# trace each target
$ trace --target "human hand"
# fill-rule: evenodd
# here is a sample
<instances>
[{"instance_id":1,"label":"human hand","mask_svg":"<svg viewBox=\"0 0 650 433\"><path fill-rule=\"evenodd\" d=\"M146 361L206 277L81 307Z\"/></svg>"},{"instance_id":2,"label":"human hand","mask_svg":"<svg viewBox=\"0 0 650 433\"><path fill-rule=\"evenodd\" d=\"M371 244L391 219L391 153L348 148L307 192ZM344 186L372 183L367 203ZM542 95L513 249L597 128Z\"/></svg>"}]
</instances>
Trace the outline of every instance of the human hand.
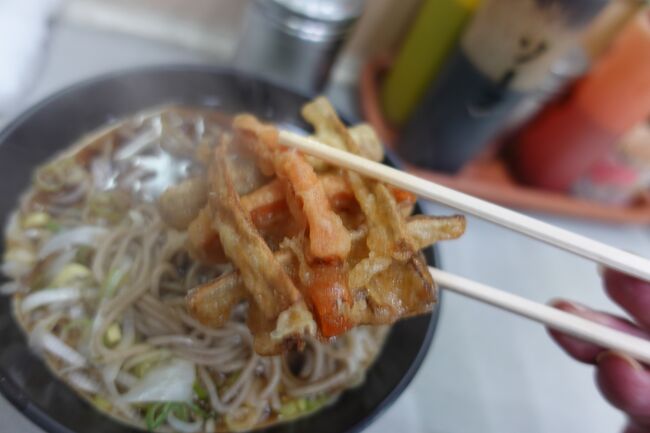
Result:
<instances>
[{"instance_id":1,"label":"human hand","mask_svg":"<svg viewBox=\"0 0 650 433\"><path fill-rule=\"evenodd\" d=\"M566 352L576 360L596 366L596 380L601 392L610 403L627 414L630 421L624 433L650 433L650 369L628 356L610 351L550 329L551 336ZM650 340L650 282L645 282L619 272L607 269L603 274L605 289L609 297L626 311L635 321L592 310L579 304L565 300L553 301L554 306L565 311L628 333Z\"/></svg>"}]
</instances>

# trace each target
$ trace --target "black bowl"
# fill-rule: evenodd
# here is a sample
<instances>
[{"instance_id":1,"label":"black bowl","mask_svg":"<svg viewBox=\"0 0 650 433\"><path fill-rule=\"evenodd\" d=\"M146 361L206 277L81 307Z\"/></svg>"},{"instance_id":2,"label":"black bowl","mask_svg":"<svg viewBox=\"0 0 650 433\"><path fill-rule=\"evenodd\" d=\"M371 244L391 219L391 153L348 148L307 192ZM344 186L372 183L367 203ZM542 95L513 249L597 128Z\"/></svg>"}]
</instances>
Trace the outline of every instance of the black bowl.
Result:
<instances>
[{"instance_id":1,"label":"black bowl","mask_svg":"<svg viewBox=\"0 0 650 433\"><path fill-rule=\"evenodd\" d=\"M213 107L228 112L251 112L270 121L302 127L306 126L300 118L300 108L309 98L280 87L230 71L204 67L157 67L117 73L86 81L63 90L37 104L13 121L0 136L0 220L3 228L21 193L28 187L32 169L84 134L110 121L152 106L172 102ZM140 430L128 427L99 412L53 375L46 366L29 348L24 335L12 317L10 297L2 296L0 300L0 391L31 420L49 432L136 433ZM380 356L368 372L366 381L358 388L345 392L335 404L307 418L265 429L269 433L307 432L314 433L356 432L365 427L395 400L410 382L420 366L431 343L438 314L437 310L432 314L402 321L394 326ZM434 252L430 249L426 253L429 264L435 265Z\"/></svg>"}]
</instances>

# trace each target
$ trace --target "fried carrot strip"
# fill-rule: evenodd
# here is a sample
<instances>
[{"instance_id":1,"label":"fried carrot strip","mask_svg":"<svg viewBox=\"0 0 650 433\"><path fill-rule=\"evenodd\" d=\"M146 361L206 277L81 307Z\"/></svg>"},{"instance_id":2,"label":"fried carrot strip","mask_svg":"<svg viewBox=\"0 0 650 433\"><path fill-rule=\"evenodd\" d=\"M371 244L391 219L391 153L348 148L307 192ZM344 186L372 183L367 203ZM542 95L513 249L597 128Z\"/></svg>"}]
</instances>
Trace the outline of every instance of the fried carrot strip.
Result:
<instances>
[{"instance_id":1,"label":"fried carrot strip","mask_svg":"<svg viewBox=\"0 0 650 433\"><path fill-rule=\"evenodd\" d=\"M299 202L308 223L309 233L309 249L312 256L321 260L330 261L344 260L350 252L351 242L349 234L340 217L333 211L324 189L313 169L299 154L293 151L279 153L276 165L279 177L286 178Z\"/></svg>"},{"instance_id":2,"label":"fried carrot strip","mask_svg":"<svg viewBox=\"0 0 650 433\"><path fill-rule=\"evenodd\" d=\"M298 212L303 215L293 215L297 220L306 219L309 232L309 246L310 254L315 258L328 261L335 260L344 260L349 253L351 244L350 237L340 217L333 211L322 185L312 166L296 151L283 149L277 144L277 130L261 123L251 116L244 115L235 117L233 124L237 135L242 136L242 142L251 147L258 156L260 169L265 172L272 166L276 175L281 181L285 181L298 203Z\"/></svg>"},{"instance_id":3,"label":"fried carrot strip","mask_svg":"<svg viewBox=\"0 0 650 433\"><path fill-rule=\"evenodd\" d=\"M377 270L377 279L367 278L371 283L367 291L369 296L368 305L379 314L385 315L388 310L394 318L426 311L436 302L436 289L423 256L418 250L415 240L408 233L405 221L400 212L394 197L384 184L364 177L355 172L344 170L343 172L365 216L368 229L367 244L371 255L356 265L361 267L358 272L350 271L357 276L363 269ZM358 155L362 155L363 151L344 125L327 99L320 97L303 107L303 113L308 113L307 119L317 131L325 132L335 136L344 149ZM407 266L386 266L387 262L377 267L379 258L390 258ZM396 293L395 287L398 281L411 284L408 292ZM399 296L391 298L391 293Z\"/></svg>"},{"instance_id":4,"label":"fried carrot strip","mask_svg":"<svg viewBox=\"0 0 650 433\"><path fill-rule=\"evenodd\" d=\"M341 263L322 263L311 266L311 281L305 288L306 295L311 302L316 322L323 337L328 338L342 334L353 327L354 323L349 316L349 310L352 304L351 294L348 285L347 273L343 271Z\"/></svg>"},{"instance_id":5,"label":"fried carrot strip","mask_svg":"<svg viewBox=\"0 0 650 433\"><path fill-rule=\"evenodd\" d=\"M333 211L323 186L311 165L296 151L281 148L277 141L277 129L274 134L269 128L248 115L234 120L236 134L244 137L243 141L257 154L260 161L258 165L263 172L272 164L276 175L283 184L288 208L296 221L305 225L308 231L308 252L310 259L320 262L313 266L314 276L310 282L303 287L305 294L308 298L322 335L328 337L341 334L354 324L346 318L351 299L346 278L342 278L340 268L350 252L351 246L351 238L340 217Z\"/></svg>"}]
</instances>

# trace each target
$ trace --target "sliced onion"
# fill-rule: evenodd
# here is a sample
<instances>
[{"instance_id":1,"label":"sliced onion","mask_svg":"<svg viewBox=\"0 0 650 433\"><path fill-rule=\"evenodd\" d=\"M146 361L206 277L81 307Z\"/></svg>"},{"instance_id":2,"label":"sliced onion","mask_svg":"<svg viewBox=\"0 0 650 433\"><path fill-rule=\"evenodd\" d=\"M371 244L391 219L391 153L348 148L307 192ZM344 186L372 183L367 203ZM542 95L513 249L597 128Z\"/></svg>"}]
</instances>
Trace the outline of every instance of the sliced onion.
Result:
<instances>
[{"instance_id":1,"label":"sliced onion","mask_svg":"<svg viewBox=\"0 0 650 433\"><path fill-rule=\"evenodd\" d=\"M0 267L0 272L4 275L8 277L15 278L19 278L29 273L31 267L23 263L12 261L6 260Z\"/></svg>"},{"instance_id":2,"label":"sliced onion","mask_svg":"<svg viewBox=\"0 0 650 433\"><path fill-rule=\"evenodd\" d=\"M116 380L116 382L123 386L127 388L131 388L136 385L138 381L137 377L131 374L124 371L120 371L117 375Z\"/></svg>"},{"instance_id":3,"label":"sliced onion","mask_svg":"<svg viewBox=\"0 0 650 433\"><path fill-rule=\"evenodd\" d=\"M131 262L129 258L124 258L120 266L116 269L110 271L105 281L101 291L101 296L105 299L112 298L118 290L125 282L125 278L128 274L131 267Z\"/></svg>"},{"instance_id":4,"label":"sliced onion","mask_svg":"<svg viewBox=\"0 0 650 433\"><path fill-rule=\"evenodd\" d=\"M242 405L228 412L224 416L224 420L227 427L232 431L247 431L252 429L257 423L261 415L263 409L263 405L253 407L246 405Z\"/></svg>"},{"instance_id":5,"label":"sliced onion","mask_svg":"<svg viewBox=\"0 0 650 433\"><path fill-rule=\"evenodd\" d=\"M110 161L106 158L94 158L91 163L91 172L93 180L93 184L95 188L101 191L109 188L113 185L114 181L114 177L113 172Z\"/></svg>"},{"instance_id":6,"label":"sliced onion","mask_svg":"<svg viewBox=\"0 0 650 433\"><path fill-rule=\"evenodd\" d=\"M78 303L77 303L69 307L69 309L67 313L70 319L74 321L86 317L84 306Z\"/></svg>"},{"instance_id":7,"label":"sliced onion","mask_svg":"<svg viewBox=\"0 0 650 433\"><path fill-rule=\"evenodd\" d=\"M29 228L23 231L25 237L31 240L37 240L45 235L51 233L47 230L40 228Z\"/></svg>"},{"instance_id":8,"label":"sliced onion","mask_svg":"<svg viewBox=\"0 0 650 433\"><path fill-rule=\"evenodd\" d=\"M143 225L145 220L144 219L141 213L138 212L134 210L130 210L128 214L132 221L133 221L134 225L139 226Z\"/></svg>"},{"instance_id":9,"label":"sliced onion","mask_svg":"<svg viewBox=\"0 0 650 433\"><path fill-rule=\"evenodd\" d=\"M4 231L7 242L8 241L14 242L18 244L24 244L24 238L23 233L21 228L19 212L16 210L10 215Z\"/></svg>"},{"instance_id":10,"label":"sliced onion","mask_svg":"<svg viewBox=\"0 0 650 433\"><path fill-rule=\"evenodd\" d=\"M30 250L20 248L13 248L8 250L4 258L4 262L0 268L3 274L16 279L26 275L32 270L35 261L35 257Z\"/></svg>"},{"instance_id":11,"label":"sliced onion","mask_svg":"<svg viewBox=\"0 0 650 433\"><path fill-rule=\"evenodd\" d=\"M181 359L174 359L167 363L153 368L136 384L126 393L121 397L121 401L129 403L166 402L170 401L175 402L191 402L193 397L193 386L196 375L194 364L189 361Z\"/></svg>"},{"instance_id":12,"label":"sliced onion","mask_svg":"<svg viewBox=\"0 0 650 433\"><path fill-rule=\"evenodd\" d=\"M11 295L19 291L21 287L19 283L15 281L10 281L0 285L0 295Z\"/></svg>"},{"instance_id":13,"label":"sliced onion","mask_svg":"<svg viewBox=\"0 0 650 433\"><path fill-rule=\"evenodd\" d=\"M72 366L77 367L81 367L85 366L87 361L85 357L73 349L64 342L54 335L46 330L41 329L32 333L30 340L34 346L45 351Z\"/></svg>"},{"instance_id":14,"label":"sliced onion","mask_svg":"<svg viewBox=\"0 0 650 433\"><path fill-rule=\"evenodd\" d=\"M129 159L138 154L148 146L152 144L159 138L160 134L156 129L148 129L135 137L124 145L116 152L115 151L114 159L119 161Z\"/></svg>"},{"instance_id":15,"label":"sliced onion","mask_svg":"<svg viewBox=\"0 0 650 433\"><path fill-rule=\"evenodd\" d=\"M121 361L117 360L119 361L114 361L107 364L103 367L101 371L102 377L105 383L112 383L116 380L121 368Z\"/></svg>"},{"instance_id":16,"label":"sliced onion","mask_svg":"<svg viewBox=\"0 0 650 433\"><path fill-rule=\"evenodd\" d=\"M75 186L75 188L69 191L63 192L65 193L60 193L52 197L51 201L56 205L64 206L68 206L78 202L86 195L87 189L85 182Z\"/></svg>"},{"instance_id":17,"label":"sliced onion","mask_svg":"<svg viewBox=\"0 0 650 433\"><path fill-rule=\"evenodd\" d=\"M102 300L99 307L96 312L94 320L92 320L91 335L98 335L100 329L104 326L105 318L104 309L105 305L105 300ZM95 344L90 344L90 352L92 356L99 357L100 353ZM114 376L110 381L105 374L107 373L106 368L102 368L102 375L105 382L108 383L112 382L115 378ZM117 372L113 375L116 376ZM118 366L119 369L119 363Z\"/></svg>"},{"instance_id":18,"label":"sliced onion","mask_svg":"<svg viewBox=\"0 0 650 433\"><path fill-rule=\"evenodd\" d=\"M109 232L106 228L95 226L81 226L74 229L61 232L52 237L43 245L38 254L38 258L42 259L55 252L61 250L66 249L74 245L81 245L94 246L98 238L105 235Z\"/></svg>"},{"instance_id":19,"label":"sliced onion","mask_svg":"<svg viewBox=\"0 0 650 433\"><path fill-rule=\"evenodd\" d=\"M21 312L26 313L42 306L62 303L79 300L81 297L81 293L78 288L70 287L63 287L61 288L53 288L41 290L33 293L24 298L21 303Z\"/></svg>"},{"instance_id":20,"label":"sliced onion","mask_svg":"<svg viewBox=\"0 0 650 433\"><path fill-rule=\"evenodd\" d=\"M117 347L124 347L129 346L134 343L136 334L134 313L133 309L129 309L124 313L124 317L122 323L122 338L119 343Z\"/></svg>"},{"instance_id":21,"label":"sliced onion","mask_svg":"<svg viewBox=\"0 0 650 433\"><path fill-rule=\"evenodd\" d=\"M77 253L77 249L72 248L61 253L54 258L49 265L46 271L46 277L47 281L51 281L54 277L60 273L65 266L73 260Z\"/></svg>"},{"instance_id":22,"label":"sliced onion","mask_svg":"<svg viewBox=\"0 0 650 433\"><path fill-rule=\"evenodd\" d=\"M135 186L139 181L145 178L156 174L154 173L156 172L137 166L128 171L124 171L117 179L117 183L120 188L128 188L136 190L140 190L140 186Z\"/></svg>"},{"instance_id":23,"label":"sliced onion","mask_svg":"<svg viewBox=\"0 0 650 433\"><path fill-rule=\"evenodd\" d=\"M95 394L100 392L100 387L98 383L94 380L85 374L78 372L72 372L67 377L69 382L77 389L91 393Z\"/></svg>"},{"instance_id":24,"label":"sliced onion","mask_svg":"<svg viewBox=\"0 0 650 433\"><path fill-rule=\"evenodd\" d=\"M195 433L201 430L202 424L203 424L202 420L197 420L193 422L189 422L183 421L177 418L174 414L172 409L169 413L167 417L167 423L176 431L183 433Z\"/></svg>"}]
</instances>

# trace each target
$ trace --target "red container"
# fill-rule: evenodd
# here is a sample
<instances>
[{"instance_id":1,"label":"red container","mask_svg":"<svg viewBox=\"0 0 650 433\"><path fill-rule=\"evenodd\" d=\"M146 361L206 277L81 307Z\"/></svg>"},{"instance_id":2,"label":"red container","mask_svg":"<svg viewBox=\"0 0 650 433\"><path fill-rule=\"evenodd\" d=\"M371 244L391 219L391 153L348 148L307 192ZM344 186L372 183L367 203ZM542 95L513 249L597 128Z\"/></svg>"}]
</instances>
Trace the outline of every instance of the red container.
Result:
<instances>
[{"instance_id":1,"label":"red container","mask_svg":"<svg viewBox=\"0 0 650 433\"><path fill-rule=\"evenodd\" d=\"M520 180L534 186L563 191L569 190L576 180L588 170L590 166L603 157L625 132L650 114L650 11L645 11L637 16L621 33L611 48L594 67L588 75L575 84L571 91L558 100L550 104L518 134L513 141L512 168Z\"/></svg>"}]
</instances>

